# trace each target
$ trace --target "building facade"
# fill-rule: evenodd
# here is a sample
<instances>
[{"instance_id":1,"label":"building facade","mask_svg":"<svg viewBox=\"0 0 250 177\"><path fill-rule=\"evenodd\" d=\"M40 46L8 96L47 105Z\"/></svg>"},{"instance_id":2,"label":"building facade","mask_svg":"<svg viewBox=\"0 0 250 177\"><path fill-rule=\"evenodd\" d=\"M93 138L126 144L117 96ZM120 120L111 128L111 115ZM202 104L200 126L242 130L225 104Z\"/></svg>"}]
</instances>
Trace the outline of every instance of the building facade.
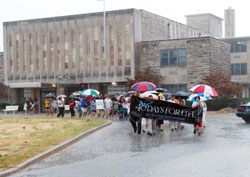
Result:
<instances>
[{"instance_id":1,"label":"building facade","mask_svg":"<svg viewBox=\"0 0 250 177\"><path fill-rule=\"evenodd\" d=\"M230 44L230 48L231 68L231 81L240 85L244 88L244 89L242 93L242 97L250 97L250 49L250 37L236 37L232 38L227 38L222 40Z\"/></svg>"},{"instance_id":2,"label":"building facade","mask_svg":"<svg viewBox=\"0 0 250 177\"><path fill-rule=\"evenodd\" d=\"M215 38L209 37L201 37L199 38L192 38L173 40L151 41L147 41L138 43L137 46L138 55L136 55L136 69L141 70L150 67L154 72L156 74L163 77L164 79L161 86L167 89L172 93L174 93L179 90L186 91L195 85L202 81L204 76L207 76L215 72L221 72L230 77L230 45L227 43Z\"/></svg>"},{"instance_id":3,"label":"building facade","mask_svg":"<svg viewBox=\"0 0 250 177\"><path fill-rule=\"evenodd\" d=\"M11 97L12 102L21 101L28 97L39 98L43 99L45 94L49 92L68 95L74 91L89 88L94 88L99 90L104 93L112 90L111 82L117 84L121 91L125 91L124 86L127 78L133 78L135 73L135 44L142 41L161 40L176 39L211 35L191 27L143 10L128 9L126 10L111 11L106 13L106 20L105 31L103 25L103 12L59 17L7 22L4 23L4 81L11 89Z\"/></svg>"},{"instance_id":4,"label":"building facade","mask_svg":"<svg viewBox=\"0 0 250 177\"><path fill-rule=\"evenodd\" d=\"M209 13L205 13L203 14L199 14L187 15L186 18L187 25L194 27L200 30L210 34L215 37L218 38L222 38L222 20L221 18Z\"/></svg>"},{"instance_id":5,"label":"building facade","mask_svg":"<svg viewBox=\"0 0 250 177\"><path fill-rule=\"evenodd\" d=\"M225 38L230 38L235 37L235 10L229 7L229 9L227 9L224 11L225 25Z\"/></svg>"}]
</instances>

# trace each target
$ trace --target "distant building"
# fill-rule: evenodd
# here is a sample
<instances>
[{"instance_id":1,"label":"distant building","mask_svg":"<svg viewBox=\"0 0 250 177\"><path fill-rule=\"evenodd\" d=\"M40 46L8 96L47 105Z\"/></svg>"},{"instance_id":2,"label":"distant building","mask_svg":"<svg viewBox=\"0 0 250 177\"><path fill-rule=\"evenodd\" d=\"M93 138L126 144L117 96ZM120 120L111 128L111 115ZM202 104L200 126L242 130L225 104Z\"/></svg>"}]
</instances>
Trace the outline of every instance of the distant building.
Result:
<instances>
[{"instance_id":1,"label":"distant building","mask_svg":"<svg viewBox=\"0 0 250 177\"><path fill-rule=\"evenodd\" d=\"M250 37L236 37L232 38L227 38L222 40L230 44L231 72L231 81L240 85L244 88L243 92L242 93L242 97L250 97Z\"/></svg>"},{"instance_id":2,"label":"distant building","mask_svg":"<svg viewBox=\"0 0 250 177\"><path fill-rule=\"evenodd\" d=\"M191 26L198 29L198 30L203 31L217 38L222 38L222 20L221 18L209 13L202 13L200 14L186 15L186 19L188 27L189 26Z\"/></svg>"},{"instance_id":3,"label":"distant building","mask_svg":"<svg viewBox=\"0 0 250 177\"><path fill-rule=\"evenodd\" d=\"M164 79L161 83L161 87L167 88L169 92L174 93L180 90L184 91L188 91L188 89L202 81L204 76L208 76L213 73L217 72L221 72L230 77L230 45L218 39L210 37L201 37L199 38L192 38L171 40L151 41L147 41L141 42L137 44L138 57L136 59L136 70L142 70L149 67L153 70L155 74L162 76Z\"/></svg>"},{"instance_id":4,"label":"distant building","mask_svg":"<svg viewBox=\"0 0 250 177\"><path fill-rule=\"evenodd\" d=\"M7 87L5 88L2 87L2 85L4 82L4 53L2 52L0 52L0 89L1 93L5 93L7 95L4 95L0 94L0 103L4 103L8 102L8 89Z\"/></svg>"},{"instance_id":5,"label":"distant building","mask_svg":"<svg viewBox=\"0 0 250 177\"><path fill-rule=\"evenodd\" d=\"M17 102L29 97L40 98L43 105L45 95L49 92L68 95L74 91L89 88L94 88L99 90L104 93L113 93L118 90L121 93L125 91L125 86L126 78L133 78L136 70L135 61L135 44L144 41L190 38L201 36L214 36L192 27L191 27L143 10L127 9L107 12L105 29L106 33L106 48L104 48L103 21L103 12L86 14L19 21L9 22L4 22L4 55L5 69L4 81L11 89L12 101ZM111 85L112 82L118 84L115 87Z\"/></svg>"},{"instance_id":6,"label":"distant building","mask_svg":"<svg viewBox=\"0 0 250 177\"><path fill-rule=\"evenodd\" d=\"M235 10L229 7L229 9L227 9L224 11L225 25L225 38L230 38L235 37Z\"/></svg>"}]
</instances>

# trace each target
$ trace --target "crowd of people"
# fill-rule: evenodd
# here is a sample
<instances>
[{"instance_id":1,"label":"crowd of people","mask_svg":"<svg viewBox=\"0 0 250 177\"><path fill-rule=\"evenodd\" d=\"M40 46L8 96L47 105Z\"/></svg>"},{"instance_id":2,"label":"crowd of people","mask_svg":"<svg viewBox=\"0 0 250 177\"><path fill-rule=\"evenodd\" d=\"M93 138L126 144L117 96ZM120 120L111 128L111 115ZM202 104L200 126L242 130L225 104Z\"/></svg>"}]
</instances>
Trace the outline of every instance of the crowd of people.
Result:
<instances>
[{"instance_id":1,"label":"crowd of people","mask_svg":"<svg viewBox=\"0 0 250 177\"><path fill-rule=\"evenodd\" d=\"M31 114L35 113L39 113L39 102L37 98L34 99L34 100L31 98L29 98L29 99L25 101L23 108L25 114L31 113Z\"/></svg>"},{"instance_id":2,"label":"crowd of people","mask_svg":"<svg viewBox=\"0 0 250 177\"><path fill-rule=\"evenodd\" d=\"M72 118L73 117L82 117L103 118L109 119L112 117L118 117L121 119L126 119L128 116L128 111L129 107L123 96L119 97L116 93L111 99L108 94L103 95L99 94L98 96L94 96L88 95L89 96L82 95L77 98L79 99L69 98L69 99L67 103L69 106L69 110ZM55 104L55 99L51 98L46 98L45 101L46 116L49 116L54 117L54 114L57 109L58 111L57 117L64 117L65 107L66 103L66 99L62 97L59 97Z\"/></svg>"},{"instance_id":3,"label":"crowd of people","mask_svg":"<svg viewBox=\"0 0 250 177\"><path fill-rule=\"evenodd\" d=\"M149 118L141 118L141 119L136 115L131 114L130 121L132 125L135 134L138 134L145 133L151 136L152 136L156 135L156 131L159 130L159 131L163 131L164 120L158 120L155 118L147 119ZM199 96L197 96L192 104L192 108L198 108L198 113L201 109L202 111L202 115L200 118L199 123L195 123L193 133L196 134L196 133L200 136L201 134L204 130L206 126L206 118L205 120L206 115L207 107L205 102L201 102ZM160 100L169 102L186 106L185 98L183 100L181 96L177 96L169 95L167 99L160 93L158 96L159 101ZM184 129L184 125L180 122L174 121L168 121L168 124L172 132L182 130ZM150 99L154 99L153 98L152 94L146 97L142 97L142 95L138 90L135 95L142 98Z\"/></svg>"}]
</instances>

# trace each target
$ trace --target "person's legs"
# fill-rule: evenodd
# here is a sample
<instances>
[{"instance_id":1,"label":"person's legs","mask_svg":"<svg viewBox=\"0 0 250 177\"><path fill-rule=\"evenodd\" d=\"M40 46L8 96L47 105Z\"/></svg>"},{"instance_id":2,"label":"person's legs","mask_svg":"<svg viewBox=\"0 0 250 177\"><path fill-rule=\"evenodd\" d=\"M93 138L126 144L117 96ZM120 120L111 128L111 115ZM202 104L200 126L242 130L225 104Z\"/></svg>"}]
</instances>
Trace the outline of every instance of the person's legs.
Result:
<instances>
[{"instance_id":1,"label":"person's legs","mask_svg":"<svg viewBox=\"0 0 250 177\"><path fill-rule=\"evenodd\" d=\"M196 134L197 128L197 124L194 124L194 129L193 133Z\"/></svg>"},{"instance_id":2,"label":"person's legs","mask_svg":"<svg viewBox=\"0 0 250 177\"><path fill-rule=\"evenodd\" d=\"M59 109L57 117L58 117L62 114L61 107L59 107Z\"/></svg>"},{"instance_id":3,"label":"person's legs","mask_svg":"<svg viewBox=\"0 0 250 177\"><path fill-rule=\"evenodd\" d=\"M82 110L80 105L78 108L79 113L79 117L82 117Z\"/></svg>"},{"instance_id":4,"label":"person's legs","mask_svg":"<svg viewBox=\"0 0 250 177\"><path fill-rule=\"evenodd\" d=\"M141 118L140 118L137 123L137 133L140 134L141 134Z\"/></svg>"},{"instance_id":5,"label":"person's legs","mask_svg":"<svg viewBox=\"0 0 250 177\"><path fill-rule=\"evenodd\" d=\"M153 118L151 120L152 129L152 133L155 134L156 132L156 120L157 119Z\"/></svg>"},{"instance_id":6,"label":"person's legs","mask_svg":"<svg viewBox=\"0 0 250 177\"><path fill-rule=\"evenodd\" d=\"M130 117L130 122L133 128L135 134L137 131L137 129L135 117L131 116Z\"/></svg>"},{"instance_id":7,"label":"person's legs","mask_svg":"<svg viewBox=\"0 0 250 177\"><path fill-rule=\"evenodd\" d=\"M176 122L172 121L169 121L170 126L171 130L172 131L176 130L176 125L175 127Z\"/></svg>"},{"instance_id":8,"label":"person's legs","mask_svg":"<svg viewBox=\"0 0 250 177\"><path fill-rule=\"evenodd\" d=\"M71 117L75 116L74 115L74 112L73 111L75 110L71 109L70 108Z\"/></svg>"}]
</instances>

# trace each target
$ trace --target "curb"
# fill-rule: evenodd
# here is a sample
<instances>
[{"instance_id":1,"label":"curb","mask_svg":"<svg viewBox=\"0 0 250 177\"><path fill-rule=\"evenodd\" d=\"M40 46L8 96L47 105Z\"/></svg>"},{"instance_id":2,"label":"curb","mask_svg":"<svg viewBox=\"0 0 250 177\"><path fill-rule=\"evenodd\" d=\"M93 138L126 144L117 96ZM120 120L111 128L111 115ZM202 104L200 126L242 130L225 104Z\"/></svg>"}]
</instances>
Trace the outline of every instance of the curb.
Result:
<instances>
[{"instance_id":1,"label":"curb","mask_svg":"<svg viewBox=\"0 0 250 177\"><path fill-rule=\"evenodd\" d=\"M46 158L58 152L75 143L85 137L95 132L96 131L101 129L112 124L112 122L110 121L98 127L96 127L85 132L84 132L81 134L56 146L44 152L33 157L22 163L18 165L17 166L17 167L6 170L7 171L0 172L0 177L4 177L13 174L26 168L41 160Z\"/></svg>"}]
</instances>

